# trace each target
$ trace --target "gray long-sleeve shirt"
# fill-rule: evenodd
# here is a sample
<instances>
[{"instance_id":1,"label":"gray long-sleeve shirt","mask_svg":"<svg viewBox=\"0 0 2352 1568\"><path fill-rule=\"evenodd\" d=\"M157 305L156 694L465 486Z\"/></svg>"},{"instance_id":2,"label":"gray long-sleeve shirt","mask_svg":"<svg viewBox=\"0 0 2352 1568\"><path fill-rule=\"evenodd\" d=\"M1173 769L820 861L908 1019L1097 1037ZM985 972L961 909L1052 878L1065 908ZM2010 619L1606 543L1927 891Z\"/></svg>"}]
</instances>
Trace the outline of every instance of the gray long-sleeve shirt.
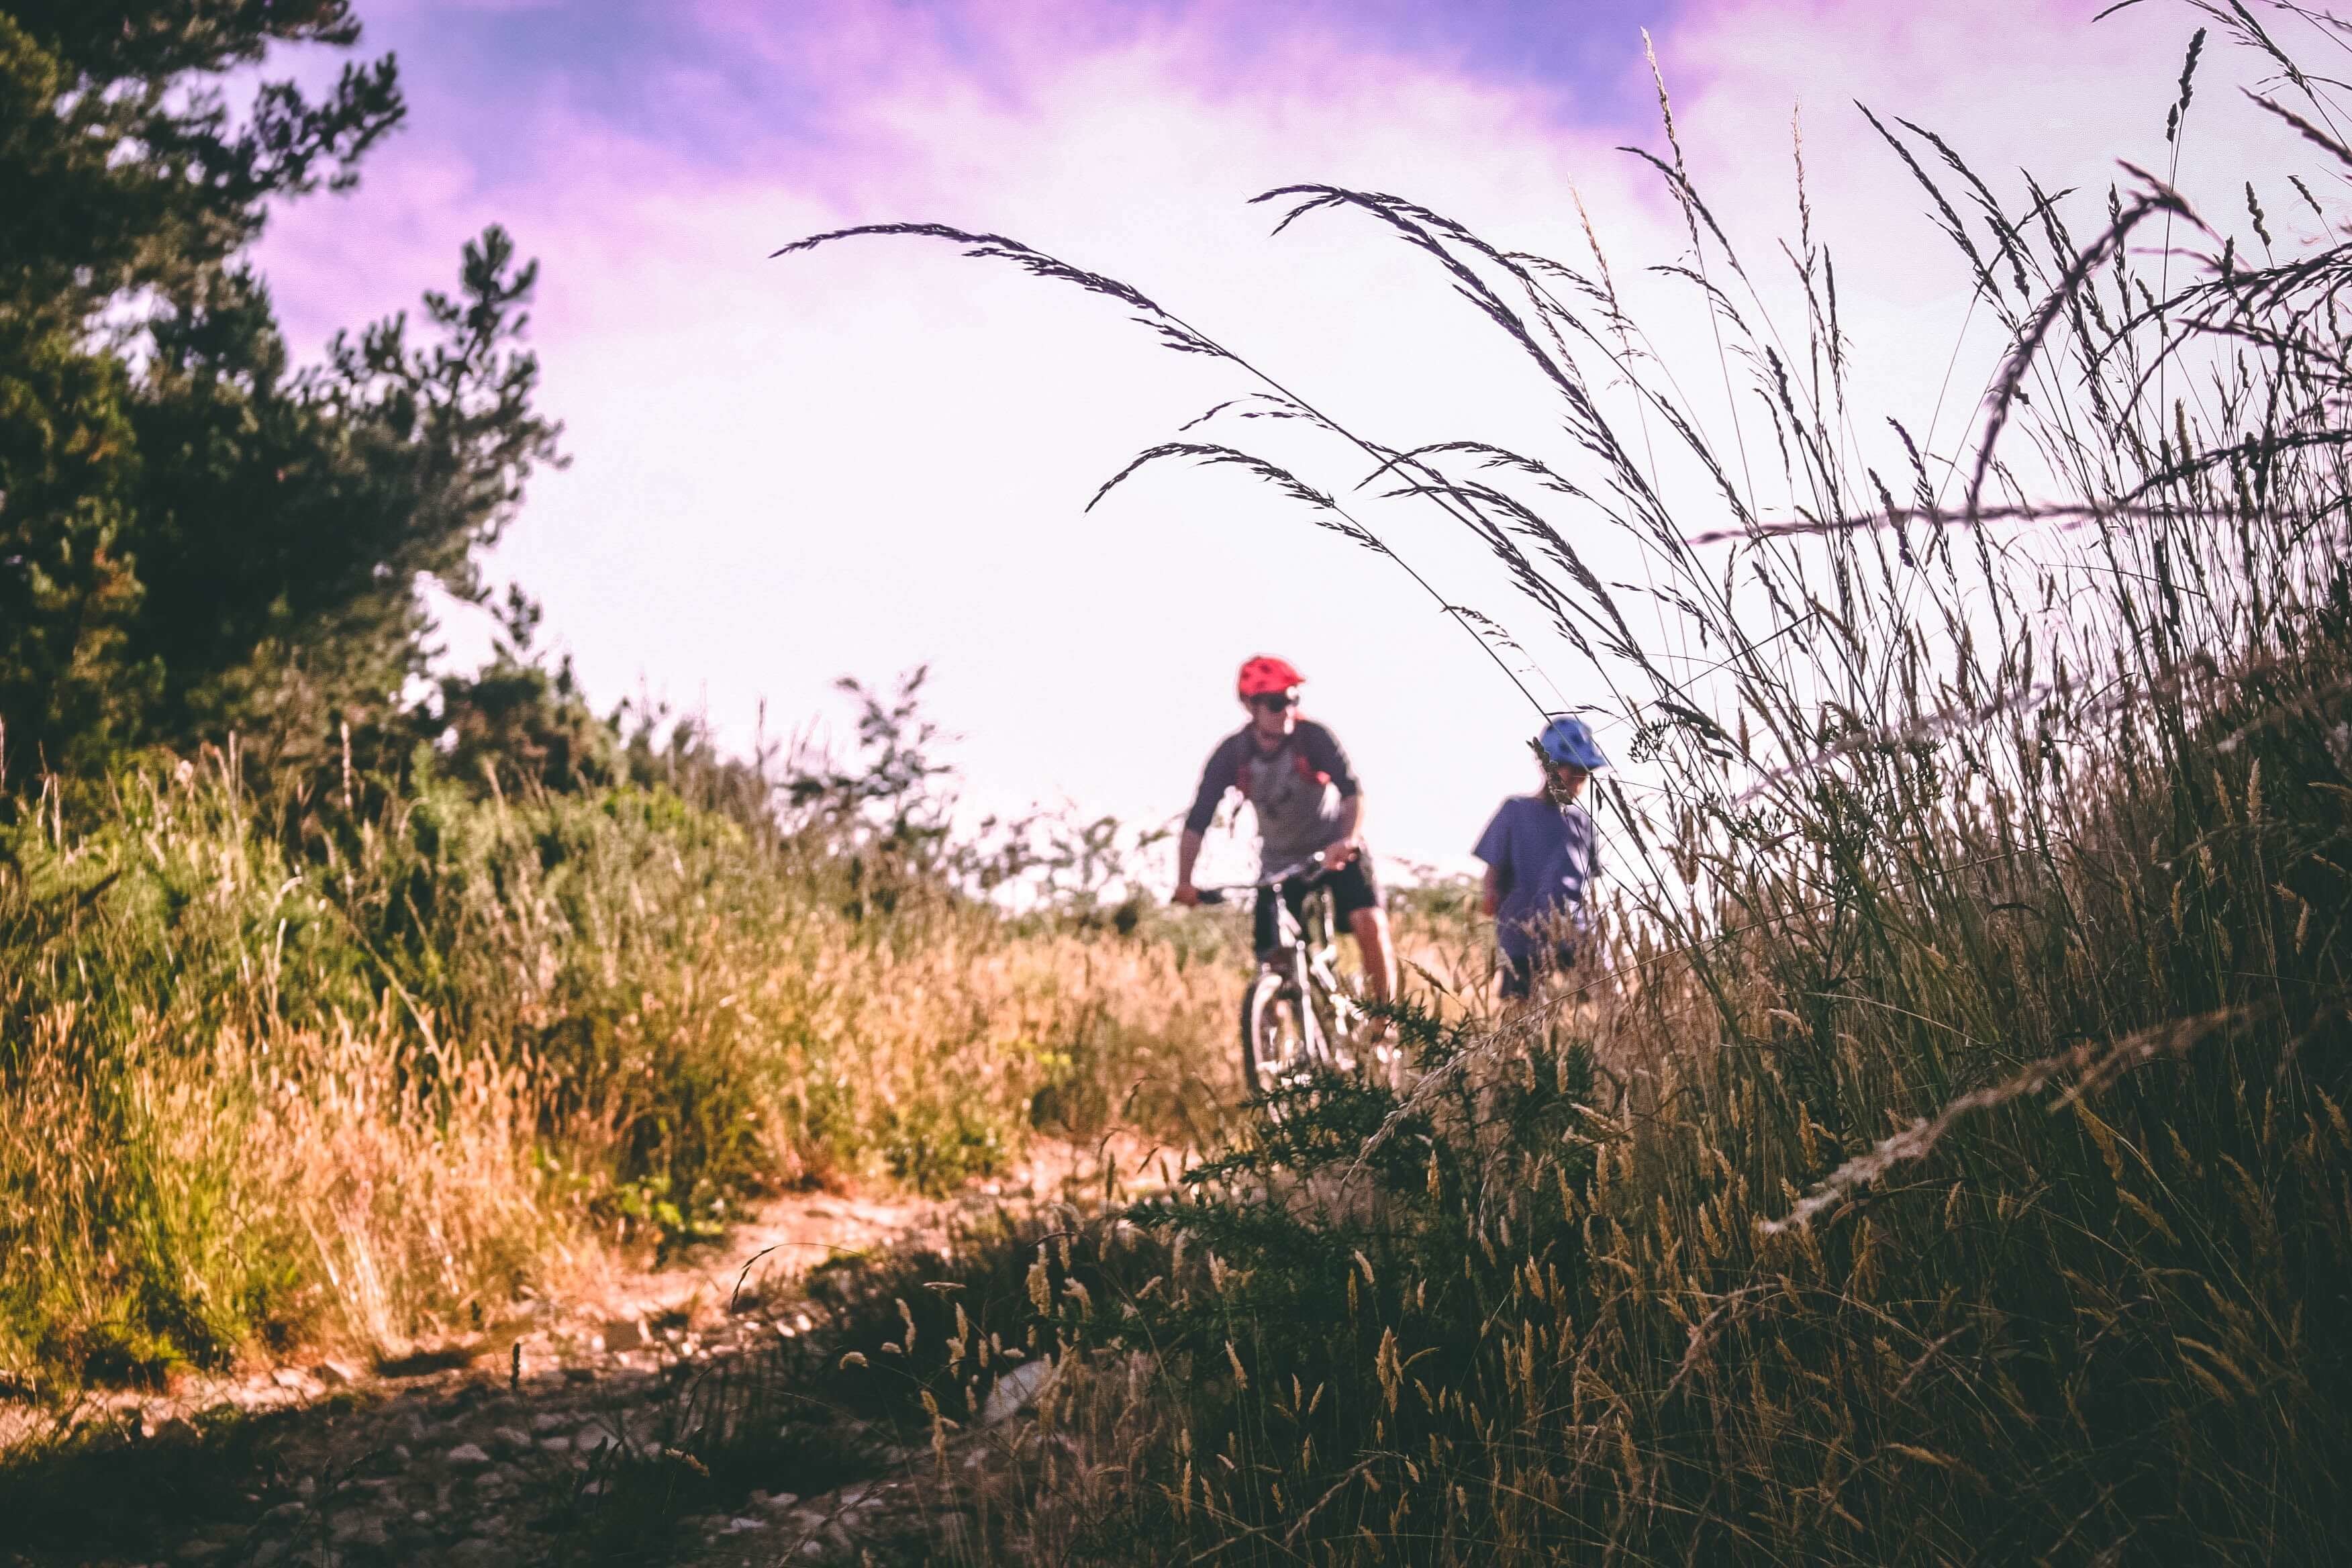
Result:
<instances>
[{"instance_id":1,"label":"gray long-sleeve shirt","mask_svg":"<svg viewBox=\"0 0 2352 1568\"><path fill-rule=\"evenodd\" d=\"M1299 720L1281 745L1270 753L1261 751L1250 726L1224 739L1208 759L1194 802L1183 824L1187 832L1205 833L1227 791L1238 789L1255 810L1261 839L1261 875L1269 875L1318 853L1341 837L1342 803L1360 793L1345 752L1328 728L1311 721Z\"/></svg>"}]
</instances>

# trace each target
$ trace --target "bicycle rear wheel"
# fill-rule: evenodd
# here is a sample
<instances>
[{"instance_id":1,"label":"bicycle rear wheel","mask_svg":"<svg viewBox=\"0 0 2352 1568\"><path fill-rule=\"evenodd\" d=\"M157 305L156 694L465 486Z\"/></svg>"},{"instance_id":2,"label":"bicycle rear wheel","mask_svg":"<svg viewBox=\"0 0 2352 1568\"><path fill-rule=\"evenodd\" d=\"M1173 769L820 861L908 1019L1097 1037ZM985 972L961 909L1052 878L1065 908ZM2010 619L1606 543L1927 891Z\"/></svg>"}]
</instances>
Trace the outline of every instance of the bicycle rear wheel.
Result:
<instances>
[{"instance_id":1,"label":"bicycle rear wheel","mask_svg":"<svg viewBox=\"0 0 2352 1568\"><path fill-rule=\"evenodd\" d=\"M1241 1018L1241 1043L1245 1082L1251 1094L1263 1096L1298 1081L1309 1069L1309 1034L1306 1010L1297 991L1286 976L1268 969L1257 973L1244 997Z\"/></svg>"}]
</instances>

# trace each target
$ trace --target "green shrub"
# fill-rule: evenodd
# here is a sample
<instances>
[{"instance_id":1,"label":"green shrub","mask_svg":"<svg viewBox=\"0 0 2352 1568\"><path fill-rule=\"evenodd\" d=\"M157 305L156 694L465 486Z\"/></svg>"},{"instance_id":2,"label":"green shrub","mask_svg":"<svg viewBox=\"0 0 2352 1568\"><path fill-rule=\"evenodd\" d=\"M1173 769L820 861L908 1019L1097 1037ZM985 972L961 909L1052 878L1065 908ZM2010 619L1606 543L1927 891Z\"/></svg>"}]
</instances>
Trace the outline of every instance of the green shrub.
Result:
<instances>
[{"instance_id":1,"label":"green shrub","mask_svg":"<svg viewBox=\"0 0 2352 1568\"><path fill-rule=\"evenodd\" d=\"M1225 974L1181 969L1165 948L1041 912L1015 921L960 889L941 848L863 816L813 810L792 822L692 803L665 782L507 792L440 775L428 752L322 801L300 780L262 795L231 756L131 765L100 788L50 783L37 798L0 802L0 1242L14 1263L0 1279L0 1367L31 1378L142 1382L317 1331L392 1350L437 1322L473 1321L593 1237L667 1247L708 1237L766 1189L811 1180L892 1181L940 1194L1017 1159L1049 1082L1104 1109L1147 1079L1181 1089L1226 1068L1198 1043L1224 1016Z\"/></svg>"}]
</instances>

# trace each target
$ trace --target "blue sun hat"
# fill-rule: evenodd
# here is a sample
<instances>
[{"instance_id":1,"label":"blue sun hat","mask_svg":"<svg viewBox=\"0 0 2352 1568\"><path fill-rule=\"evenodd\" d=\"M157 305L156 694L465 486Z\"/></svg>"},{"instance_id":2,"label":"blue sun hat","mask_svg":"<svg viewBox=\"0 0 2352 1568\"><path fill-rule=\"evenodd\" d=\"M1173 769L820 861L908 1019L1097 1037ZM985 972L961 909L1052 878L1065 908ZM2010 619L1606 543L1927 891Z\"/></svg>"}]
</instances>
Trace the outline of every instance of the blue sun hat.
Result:
<instances>
[{"instance_id":1,"label":"blue sun hat","mask_svg":"<svg viewBox=\"0 0 2352 1568\"><path fill-rule=\"evenodd\" d=\"M1577 767L1589 773L1608 766L1608 761L1594 741L1590 728L1581 719L1561 716L1551 719L1534 742L1537 749L1552 763Z\"/></svg>"}]
</instances>

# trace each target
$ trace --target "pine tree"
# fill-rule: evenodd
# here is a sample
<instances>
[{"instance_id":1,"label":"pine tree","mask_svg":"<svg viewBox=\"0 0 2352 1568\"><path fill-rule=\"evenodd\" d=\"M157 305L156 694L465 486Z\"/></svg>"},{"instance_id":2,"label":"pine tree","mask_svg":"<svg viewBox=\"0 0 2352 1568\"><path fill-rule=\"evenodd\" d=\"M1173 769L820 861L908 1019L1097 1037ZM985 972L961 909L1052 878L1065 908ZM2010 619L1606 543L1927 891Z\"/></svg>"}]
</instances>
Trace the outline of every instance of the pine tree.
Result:
<instances>
[{"instance_id":1,"label":"pine tree","mask_svg":"<svg viewBox=\"0 0 2352 1568\"><path fill-rule=\"evenodd\" d=\"M233 114L218 83L287 43L353 47L361 34L347 0L0 0L0 781L42 766L89 773L127 748L244 734L259 755L319 749L337 722L383 717L424 663L428 626L415 592L421 576L477 598L476 550L496 539L535 466L556 460L558 427L536 412L537 361L519 345L537 271L495 226L465 248L457 291L426 294L420 331L403 315L335 340L321 365L294 369L264 282L243 259L278 203L355 183L361 158L404 117L395 61L352 62L315 102L291 83L268 83Z\"/></svg>"}]
</instances>

